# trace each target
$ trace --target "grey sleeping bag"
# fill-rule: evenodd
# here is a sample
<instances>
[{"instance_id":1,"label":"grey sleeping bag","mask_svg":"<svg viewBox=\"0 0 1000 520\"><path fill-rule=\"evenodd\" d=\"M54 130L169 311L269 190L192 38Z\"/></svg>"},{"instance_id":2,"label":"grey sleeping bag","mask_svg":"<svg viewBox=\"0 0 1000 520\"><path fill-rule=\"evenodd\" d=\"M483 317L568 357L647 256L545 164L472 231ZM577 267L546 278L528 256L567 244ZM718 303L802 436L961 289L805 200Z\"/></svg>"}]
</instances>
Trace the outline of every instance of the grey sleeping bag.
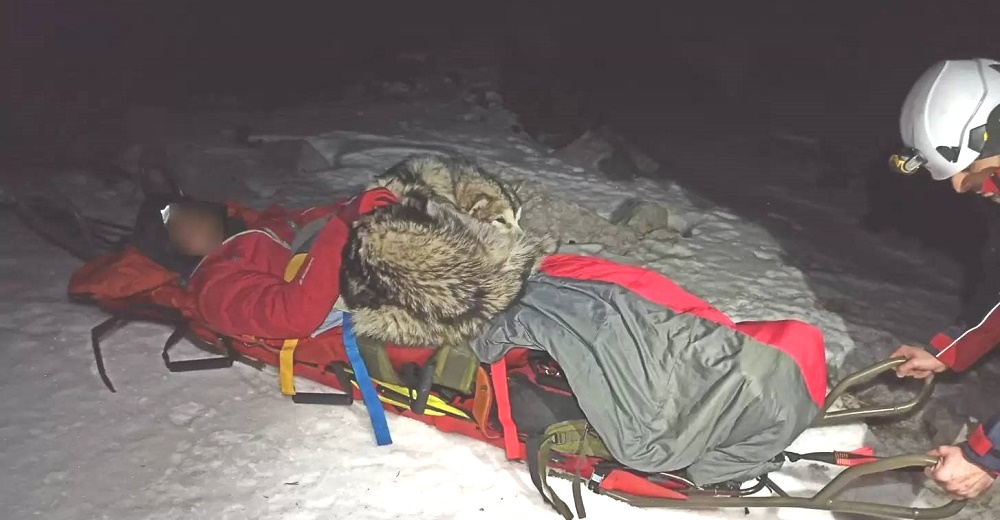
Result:
<instances>
[{"instance_id":1,"label":"grey sleeping bag","mask_svg":"<svg viewBox=\"0 0 1000 520\"><path fill-rule=\"evenodd\" d=\"M735 330L691 314L677 312L646 299L627 288L612 283L556 277L538 273L527 279L522 297L504 313L493 320L487 331L470 344L483 362L494 363L511 348L522 347L548 352L560 365L590 424L616 459L627 466L645 472L686 470L689 477L698 484L748 480L781 466L773 460L813 421L818 409L807 392L805 382L794 360L788 355Z\"/></svg>"}]
</instances>

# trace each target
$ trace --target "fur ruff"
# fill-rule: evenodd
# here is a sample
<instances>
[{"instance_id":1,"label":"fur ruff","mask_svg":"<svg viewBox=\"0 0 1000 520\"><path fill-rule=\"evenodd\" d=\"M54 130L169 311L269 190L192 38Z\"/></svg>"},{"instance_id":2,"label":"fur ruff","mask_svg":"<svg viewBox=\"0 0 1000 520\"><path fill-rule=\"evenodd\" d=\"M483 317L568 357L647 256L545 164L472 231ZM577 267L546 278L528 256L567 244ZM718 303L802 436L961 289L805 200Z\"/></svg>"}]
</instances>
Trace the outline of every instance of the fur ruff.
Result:
<instances>
[{"instance_id":1,"label":"fur ruff","mask_svg":"<svg viewBox=\"0 0 1000 520\"><path fill-rule=\"evenodd\" d=\"M464 345L482 329L489 320L506 310L522 292L525 279L537 268L541 255L541 241L523 233L508 233L463 214L450 205L426 200L422 208L411 204L392 205L377 209L358 220L352 229L343 254L341 281L341 297L352 315L358 335L399 345L419 346Z\"/></svg>"},{"instance_id":2,"label":"fur ruff","mask_svg":"<svg viewBox=\"0 0 1000 520\"><path fill-rule=\"evenodd\" d=\"M518 227L522 204L515 191L500 179L466 158L424 154L408 157L375 178L374 186L386 187L405 203L412 202L420 206L427 201L452 204L465 214L470 215L478 220L516 231L521 231Z\"/></svg>"}]
</instances>

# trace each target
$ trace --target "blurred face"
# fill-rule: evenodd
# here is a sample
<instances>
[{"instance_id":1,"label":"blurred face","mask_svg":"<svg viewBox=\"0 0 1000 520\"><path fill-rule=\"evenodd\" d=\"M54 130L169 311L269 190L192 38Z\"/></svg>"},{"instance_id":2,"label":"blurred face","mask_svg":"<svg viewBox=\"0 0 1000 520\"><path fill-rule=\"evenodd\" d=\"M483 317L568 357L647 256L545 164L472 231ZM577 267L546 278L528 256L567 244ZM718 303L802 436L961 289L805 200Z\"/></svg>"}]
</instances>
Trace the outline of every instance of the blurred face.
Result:
<instances>
[{"instance_id":1,"label":"blurred face","mask_svg":"<svg viewBox=\"0 0 1000 520\"><path fill-rule=\"evenodd\" d=\"M205 209L180 206L172 209L167 228L171 242L184 254L196 256L205 256L221 245L225 238L224 233L224 224L221 218L214 213Z\"/></svg>"},{"instance_id":2,"label":"blurred face","mask_svg":"<svg viewBox=\"0 0 1000 520\"><path fill-rule=\"evenodd\" d=\"M974 193L989 199L994 202L1000 203L1000 194L995 187L1000 184L1000 179L996 178L997 171L1000 167L1000 155L975 161L968 169L957 174L950 179L954 190L959 193Z\"/></svg>"}]
</instances>

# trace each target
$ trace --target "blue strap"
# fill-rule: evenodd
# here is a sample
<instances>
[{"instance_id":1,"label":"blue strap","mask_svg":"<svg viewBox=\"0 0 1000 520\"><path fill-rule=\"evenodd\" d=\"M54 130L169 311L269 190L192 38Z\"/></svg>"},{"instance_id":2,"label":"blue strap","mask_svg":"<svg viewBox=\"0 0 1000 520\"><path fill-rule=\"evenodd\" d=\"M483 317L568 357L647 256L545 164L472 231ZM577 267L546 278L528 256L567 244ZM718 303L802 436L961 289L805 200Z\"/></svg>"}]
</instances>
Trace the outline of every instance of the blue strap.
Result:
<instances>
[{"instance_id":1,"label":"blue strap","mask_svg":"<svg viewBox=\"0 0 1000 520\"><path fill-rule=\"evenodd\" d=\"M369 414L374 431L377 445L382 446L392 444L392 440L390 434L385 414L372 381L360 353L354 332L349 313L344 313L342 330L345 349L363 400Z\"/></svg>"}]
</instances>

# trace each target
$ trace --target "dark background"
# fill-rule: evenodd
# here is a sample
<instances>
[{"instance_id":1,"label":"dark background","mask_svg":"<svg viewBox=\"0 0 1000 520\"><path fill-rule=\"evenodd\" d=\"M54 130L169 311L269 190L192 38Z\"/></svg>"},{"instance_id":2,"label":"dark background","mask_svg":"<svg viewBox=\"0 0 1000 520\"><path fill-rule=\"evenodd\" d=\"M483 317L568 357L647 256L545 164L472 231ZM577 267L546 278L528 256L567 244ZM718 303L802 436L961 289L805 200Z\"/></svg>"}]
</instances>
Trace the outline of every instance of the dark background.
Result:
<instances>
[{"instance_id":1,"label":"dark background","mask_svg":"<svg viewBox=\"0 0 1000 520\"><path fill-rule=\"evenodd\" d=\"M392 76L391 59L402 50L450 50L471 42L493 40L508 57L519 51L523 68L544 60L549 71L611 107L625 99L656 108L673 104L690 107L694 101L714 106L719 90L712 77L729 61L746 63L746 97L739 114L764 118L775 103L823 104L828 111L866 117L895 117L908 84L929 62L946 57L996 56L1000 41L994 30L1000 9L988 2L934 1L742 2L528 2L520 0L500 2L173 1L156 2L16 0L9 6L13 51L12 84L21 96L44 94L58 100L115 98L132 102L184 104L200 94L238 95L265 105L278 105L330 92L366 76Z\"/></svg>"},{"instance_id":2,"label":"dark background","mask_svg":"<svg viewBox=\"0 0 1000 520\"><path fill-rule=\"evenodd\" d=\"M869 203L883 212L874 228L894 227L953 254L968 265L977 264L985 231L972 204L948 192L947 184L918 180L907 183L884 176L885 154L897 138L898 111L909 85L928 64L942 58L1000 57L1000 42L995 29L1000 11L995 2L893 0L811 2L767 1L755 2L503 1L186 1L94 1L14 0L8 7L11 41L7 115L1 123L4 158L30 162L61 155L40 149L60 147L52 133L86 133L103 118L112 118L138 103L190 110L226 100L249 111L336 98L348 87L365 81L406 79L413 74L395 59L402 51L421 50L435 56L458 50L500 70L505 104L526 120L570 99L571 110L549 117L612 122L626 133L674 131L677 135L719 127L781 127L837 145L836 159L870 166ZM921 206L957 207L921 221ZM85 121L66 130L66 119Z\"/></svg>"}]
</instances>

